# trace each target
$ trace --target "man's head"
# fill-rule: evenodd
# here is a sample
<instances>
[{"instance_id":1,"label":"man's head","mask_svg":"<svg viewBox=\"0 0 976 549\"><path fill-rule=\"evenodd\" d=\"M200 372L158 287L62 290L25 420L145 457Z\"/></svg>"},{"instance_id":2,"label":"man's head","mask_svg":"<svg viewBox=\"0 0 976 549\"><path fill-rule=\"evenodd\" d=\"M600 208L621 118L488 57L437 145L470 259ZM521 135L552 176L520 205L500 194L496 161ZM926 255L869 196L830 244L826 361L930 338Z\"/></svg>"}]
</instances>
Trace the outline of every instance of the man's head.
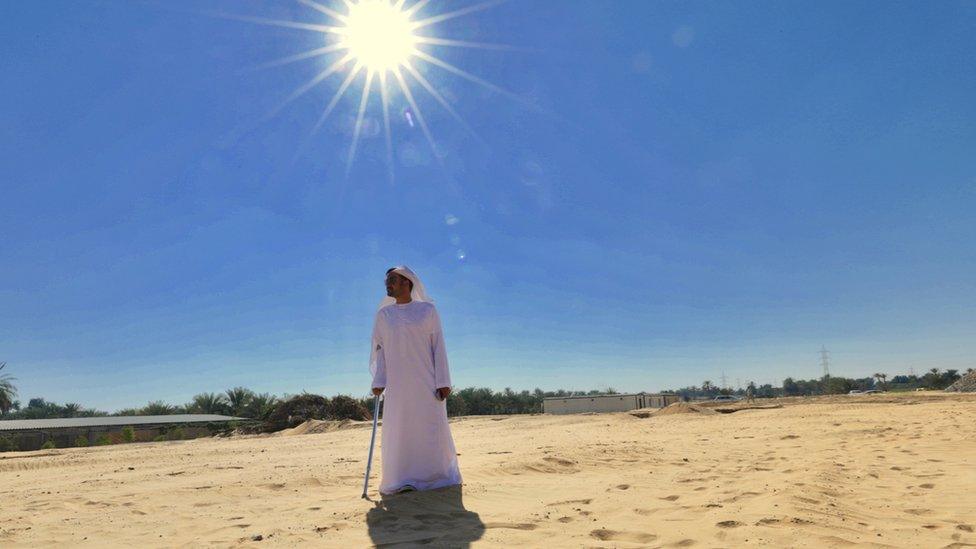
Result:
<instances>
[{"instance_id":1,"label":"man's head","mask_svg":"<svg viewBox=\"0 0 976 549\"><path fill-rule=\"evenodd\" d=\"M395 268L392 268L387 271L385 283L387 295L396 299L399 301L409 299L413 288L413 283L407 278L395 272Z\"/></svg>"}]
</instances>

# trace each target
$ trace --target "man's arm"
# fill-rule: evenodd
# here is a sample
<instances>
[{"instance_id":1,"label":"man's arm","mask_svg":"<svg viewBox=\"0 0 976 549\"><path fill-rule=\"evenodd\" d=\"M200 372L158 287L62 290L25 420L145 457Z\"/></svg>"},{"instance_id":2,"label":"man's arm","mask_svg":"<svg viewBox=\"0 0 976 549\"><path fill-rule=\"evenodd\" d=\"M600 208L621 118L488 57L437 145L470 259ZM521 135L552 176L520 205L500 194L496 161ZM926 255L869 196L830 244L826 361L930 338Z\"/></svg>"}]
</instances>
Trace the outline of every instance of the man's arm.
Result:
<instances>
[{"instance_id":1,"label":"man's arm","mask_svg":"<svg viewBox=\"0 0 976 549\"><path fill-rule=\"evenodd\" d=\"M439 316L435 307L432 311L431 325L431 348L434 366L435 384L437 388L438 395L442 401L447 398L451 391L451 381L445 343Z\"/></svg>"},{"instance_id":2,"label":"man's arm","mask_svg":"<svg viewBox=\"0 0 976 549\"><path fill-rule=\"evenodd\" d=\"M374 395L378 395L382 393L386 385L386 369L385 356L382 338L382 331L380 328L380 317L378 313L374 325L372 340L372 352L375 362L375 369L371 387Z\"/></svg>"}]
</instances>

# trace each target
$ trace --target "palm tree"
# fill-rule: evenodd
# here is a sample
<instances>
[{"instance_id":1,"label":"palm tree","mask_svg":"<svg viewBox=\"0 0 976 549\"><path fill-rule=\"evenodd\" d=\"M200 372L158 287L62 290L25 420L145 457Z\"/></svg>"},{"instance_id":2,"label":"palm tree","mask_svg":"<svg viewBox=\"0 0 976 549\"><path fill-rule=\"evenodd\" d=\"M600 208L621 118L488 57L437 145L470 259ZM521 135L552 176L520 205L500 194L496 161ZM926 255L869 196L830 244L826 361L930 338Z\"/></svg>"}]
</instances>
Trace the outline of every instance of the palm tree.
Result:
<instances>
[{"instance_id":1,"label":"palm tree","mask_svg":"<svg viewBox=\"0 0 976 549\"><path fill-rule=\"evenodd\" d=\"M64 417L76 417L82 410L82 406L77 403L66 403L63 407Z\"/></svg>"},{"instance_id":2,"label":"palm tree","mask_svg":"<svg viewBox=\"0 0 976 549\"><path fill-rule=\"evenodd\" d=\"M162 401L151 401L146 406L139 410L140 415L168 415L176 413L179 409L175 406L169 405Z\"/></svg>"},{"instance_id":3,"label":"palm tree","mask_svg":"<svg viewBox=\"0 0 976 549\"><path fill-rule=\"evenodd\" d=\"M221 414L225 413L229 403L225 394L212 393L202 393L194 396L191 403L186 407L197 413L210 414Z\"/></svg>"},{"instance_id":4,"label":"palm tree","mask_svg":"<svg viewBox=\"0 0 976 549\"><path fill-rule=\"evenodd\" d=\"M243 412L243 417L263 420L267 418L278 404L280 402L277 397L268 393L254 394Z\"/></svg>"},{"instance_id":5,"label":"palm tree","mask_svg":"<svg viewBox=\"0 0 976 549\"><path fill-rule=\"evenodd\" d=\"M245 412L249 402L254 396L254 392L244 387L234 387L236 388L226 390L225 393L230 404L231 412L235 415L240 415Z\"/></svg>"},{"instance_id":6,"label":"palm tree","mask_svg":"<svg viewBox=\"0 0 976 549\"><path fill-rule=\"evenodd\" d=\"M14 405L14 398L17 394L16 388L12 383L15 379L8 374L0 375L0 414L7 414ZM0 363L0 371L6 366L6 362Z\"/></svg>"}]
</instances>

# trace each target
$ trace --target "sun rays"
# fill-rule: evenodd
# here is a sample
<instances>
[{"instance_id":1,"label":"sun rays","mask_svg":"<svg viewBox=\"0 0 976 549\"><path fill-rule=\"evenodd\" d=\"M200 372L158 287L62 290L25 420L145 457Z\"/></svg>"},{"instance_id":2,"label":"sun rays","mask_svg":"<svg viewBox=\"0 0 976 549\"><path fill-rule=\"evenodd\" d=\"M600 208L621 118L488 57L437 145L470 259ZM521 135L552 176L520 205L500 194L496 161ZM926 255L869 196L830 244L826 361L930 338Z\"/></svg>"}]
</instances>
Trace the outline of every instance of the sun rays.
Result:
<instances>
[{"instance_id":1,"label":"sun rays","mask_svg":"<svg viewBox=\"0 0 976 549\"><path fill-rule=\"evenodd\" d=\"M315 135L333 114L343 97L362 82L346 164L346 175L354 163L373 95L379 93L387 169L391 181L394 173L393 130L391 122L391 92L398 92L409 107L405 118L411 128L417 123L438 162L441 156L428 123L414 92L414 87L419 88L471 134L477 136L472 128L418 67L423 64L522 102L522 98L437 56L437 48L456 48L490 50L518 49L507 45L459 40L436 35L436 25L489 9L507 0L491 0L440 13L430 13L429 0L337 0L333 2L298 0L318 21L309 22L281 20L247 16L221 15L229 18L259 24L319 33L323 35L323 46L261 64L257 68L268 69L331 56L326 67L293 90L267 116L274 116L300 97L331 82L334 90L310 131L309 140Z\"/></svg>"}]
</instances>

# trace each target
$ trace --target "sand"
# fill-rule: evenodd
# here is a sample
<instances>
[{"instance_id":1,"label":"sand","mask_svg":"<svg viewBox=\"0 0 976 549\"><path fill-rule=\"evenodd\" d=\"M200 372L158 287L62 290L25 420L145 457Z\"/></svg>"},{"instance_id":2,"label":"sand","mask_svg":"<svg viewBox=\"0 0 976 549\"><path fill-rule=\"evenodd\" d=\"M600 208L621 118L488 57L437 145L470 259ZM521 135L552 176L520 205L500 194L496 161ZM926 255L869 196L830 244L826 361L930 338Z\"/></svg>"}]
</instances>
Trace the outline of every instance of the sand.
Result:
<instances>
[{"instance_id":1,"label":"sand","mask_svg":"<svg viewBox=\"0 0 976 549\"><path fill-rule=\"evenodd\" d=\"M639 418L628 413L563 416L504 416L465 418L452 422L465 481L463 488L401 495L379 501L372 481L371 502L359 499L369 434L368 425L309 425L286 436L254 436L3 454L0 459L0 546L224 546L245 545L358 547L376 545L579 547L732 547L758 545L774 547L837 547L855 544L883 547L976 547L976 395L915 394L780 400L781 408L741 410L730 413L672 413Z\"/></svg>"}]
</instances>

